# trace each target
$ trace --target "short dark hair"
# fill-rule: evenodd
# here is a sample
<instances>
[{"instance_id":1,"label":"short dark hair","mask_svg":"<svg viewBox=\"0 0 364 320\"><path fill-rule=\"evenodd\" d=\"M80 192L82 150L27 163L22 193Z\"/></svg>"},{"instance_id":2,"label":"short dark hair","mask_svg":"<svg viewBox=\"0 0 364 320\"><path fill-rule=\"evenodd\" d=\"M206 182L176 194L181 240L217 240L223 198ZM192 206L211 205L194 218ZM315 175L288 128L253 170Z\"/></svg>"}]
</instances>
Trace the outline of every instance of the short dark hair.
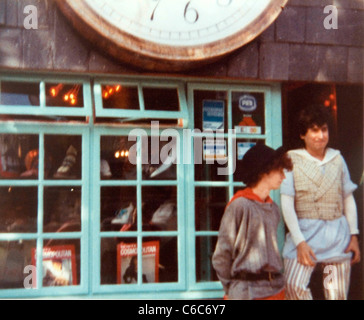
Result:
<instances>
[{"instance_id":1,"label":"short dark hair","mask_svg":"<svg viewBox=\"0 0 364 320\"><path fill-rule=\"evenodd\" d=\"M299 134L304 136L307 133L308 129L312 128L315 126L321 127L325 125L325 124L330 125L330 115L327 107L320 105L311 105L300 111L298 122L298 126Z\"/></svg>"}]
</instances>

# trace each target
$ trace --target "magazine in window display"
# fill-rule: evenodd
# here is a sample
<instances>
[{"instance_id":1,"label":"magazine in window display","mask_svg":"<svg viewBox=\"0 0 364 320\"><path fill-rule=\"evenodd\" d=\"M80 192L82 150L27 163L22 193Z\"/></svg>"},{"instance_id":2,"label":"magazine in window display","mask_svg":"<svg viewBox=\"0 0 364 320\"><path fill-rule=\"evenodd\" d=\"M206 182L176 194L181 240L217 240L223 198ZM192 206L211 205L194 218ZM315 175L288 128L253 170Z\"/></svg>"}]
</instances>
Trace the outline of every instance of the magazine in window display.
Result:
<instances>
[{"instance_id":1,"label":"magazine in window display","mask_svg":"<svg viewBox=\"0 0 364 320\"><path fill-rule=\"evenodd\" d=\"M117 245L117 284L128 284L137 283L138 279L137 245L136 243L126 243L122 242ZM159 282L159 241L149 241L143 243L142 254L142 273L143 283L152 283Z\"/></svg>"},{"instance_id":2,"label":"magazine in window display","mask_svg":"<svg viewBox=\"0 0 364 320\"><path fill-rule=\"evenodd\" d=\"M59 246L51 246L43 248L43 286L47 287L52 286L64 286L77 285L76 260L75 248L74 245L61 245ZM35 267L36 263L36 251L34 247L32 250L32 263ZM36 285L36 281L34 281L34 286Z\"/></svg>"},{"instance_id":3,"label":"magazine in window display","mask_svg":"<svg viewBox=\"0 0 364 320\"><path fill-rule=\"evenodd\" d=\"M211 130L215 131L216 130L223 131L224 129L224 120L225 106L224 101L218 100L203 100L203 130Z\"/></svg>"}]
</instances>

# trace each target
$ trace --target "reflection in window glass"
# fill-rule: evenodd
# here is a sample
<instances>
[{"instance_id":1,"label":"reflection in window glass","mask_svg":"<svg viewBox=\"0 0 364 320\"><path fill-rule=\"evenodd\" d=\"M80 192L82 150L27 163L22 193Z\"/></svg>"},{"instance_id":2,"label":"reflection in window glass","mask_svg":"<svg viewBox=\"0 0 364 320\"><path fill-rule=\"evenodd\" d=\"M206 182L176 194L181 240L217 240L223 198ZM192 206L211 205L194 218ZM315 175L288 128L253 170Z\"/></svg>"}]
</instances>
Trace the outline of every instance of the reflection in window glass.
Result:
<instances>
[{"instance_id":1,"label":"reflection in window glass","mask_svg":"<svg viewBox=\"0 0 364 320\"><path fill-rule=\"evenodd\" d=\"M194 90L194 106L195 128L196 128L202 131L213 130L213 131L220 130L224 130L224 132L227 132L227 91Z\"/></svg>"},{"instance_id":2,"label":"reflection in window glass","mask_svg":"<svg viewBox=\"0 0 364 320\"><path fill-rule=\"evenodd\" d=\"M82 84L64 84L60 83L56 84L52 84L48 83L46 86L46 106L51 107L84 107L83 94L83 88Z\"/></svg>"},{"instance_id":3,"label":"reflection in window glass","mask_svg":"<svg viewBox=\"0 0 364 320\"><path fill-rule=\"evenodd\" d=\"M136 187L102 187L101 190L101 231L135 231L137 227L137 216L136 193Z\"/></svg>"},{"instance_id":4,"label":"reflection in window glass","mask_svg":"<svg viewBox=\"0 0 364 320\"><path fill-rule=\"evenodd\" d=\"M136 161L136 148L132 146L136 145L136 141L128 141L128 136L101 136L101 148L100 171L100 178L103 179L136 180L136 164L134 164Z\"/></svg>"},{"instance_id":5,"label":"reflection in window glass","mask_svg":"<svg viewBox=\"0 0 364 320\"><path fill-rule=\"evenodd\" d=\"M143 231L177 231L177 188L172 186L148 186L142 188L142 200L143 206L142 210L143 224Z\"/></svg>"},{"instance_id":6,"label":"reflection in window glass","mask_svg":"<svg viewBox=\"0 0 364 320\"><path fill-rule=\"evenodd\" d=\"M21 82L5 81L1 81L0 85L1 90L0 95L0 105L23 106L39 106L39 97L40 93L39 88L39 83Z\"/></svg>"},{"instance_id":7,"label":"reflection in window glass","mask_svg":"<svg viewBox=\"0 0 364 320\"><path fill-rule=\"evenodd\" d=\"M32 265L32 250L36 245L36 240L20 240L16 241L0 241L0 289L24 288L24 282L25 278L24 269L27 266ZM35 285L30 280L29 285Z\"/></svg>"},{"instance_id":8,"label":"reflection in window glass","mask_svg":"<svg viewBox=\"0 0 364 320\"><path fill-rule=\"evenodd\" d=\"M80 285L80 239L46 239L43 244L43 258L42 256L43 278L42 284L44 287ZM35 250L33 250L33 265L36 265L35 260Z\"/></svg>"},{"instance_id":9,"label":"reflection in window glass","mask_svg":"<svg viewBox=\"0 0 364 320\"><path fill-rule=\"evenodd\" d=\"M103 108L109 109L113 109L138 110L140 109L140 106L137 86L123 85L118 84L114 85L101 85L102 91L102 96Z\"/></svg>"},{"instance_id":10,"label":"reflection in window glass","mask_svg":"<svg viewBox=\"0 0 364 320\"><path fill-rule=\"evenodd\" d=\"M265 134L265 110L264 93L242 92L232 92L232 111L233 127L237 133L250 134Z\"/></svg>"},{"instance_id":11,"label":"reflection in window glass","mask_svg":"<svg viewBox=\"0 0 364 320\"><path fill-rule=\"evenodd\" d=\"M178 96L178 92L177 88L159 88L155 87L151 88L145 87L143 90L144 102L145 106L145 110L151 110L158 111L156 110L169 111L179 111L180 109Z\"/></svg>"},{"instance_id":12,"label":"reflection in window glass","mask_svg":"<svg viewBox=\"0 0 364 320\"><path fill-rule=\"evenodd\" d=\"M228 143L226 139L207 139L200 137L194 137L194 149L195 157L194 155L195 171L195 181L228 181L228 173L227 169L228 161Z\"/></svg>"},{"instance_id":13,"label":"reflection in window glass","mask_svg":"<svg viewBox=\"0 0 364 320\"><path fill-rule=\"evenodd\" d=\"M177 137L169 137L169 141L161 141L159 136L153 136L146 138L146 137L142 139L142 173L143 179L148 180L176 180L176 166L178 153L177 150Z\"/></svg>"},{"instance_id":14,"label":"reflection in window glass","mask_svg":"<svg viewBox=\"0 0 364 320\"><path fill-rule=\"evenodd\" d=\"M33 233L37 232L37 224L38 194L37 187L17 187L8 186L4 187L0 187L0 233Z\"/></svg>"},{"instance_id":15,"label":"reflection in window glass","mask_svg":"<svg viewBox=\"0 0 364 320\"><path fill-rule=\"evenodd\" d=\"M101 245L101 284L132 284L137 282L138 275L137 274L137 261L136 257L137 253L137 238L101 238Z\"/></svg>"},{"instance_id":16,"label":"reflection in window glass","mask_svg":"<svg viewBox=\"0 0 364 320\"><path fill-rule=\"evenodd\" d=\"M143 238L143 257L142 261L143 279L143 283L178 282L178 262L177 237L171 237L153 237Z\"/></svg>"},{"instance_id":17,"label":"reflection in window glass","mask_svg":"<svg viewBox=\"0 0 364 320\"><path fill-rule=\"evenodd\" d=\"M235 171L233 175L234 181L238 182L242 182L242 176L244 168L242 166L242 160L246 152L257 143L264 143L264 140L248 139L250 140L244 139L237 139L236 142L236 155L235 153L236 161L236 167Z\"/></svg>"},{"instance_id":18,"label":"reflection in window glass","mask_svg":"<svg viewBox=\"0 0 364 320\"><path fill-rule=\"evenodd\" d=\"M34 179L38 178L38 159L39 139L38 135L24 135L4 134L0 134L0 179Z\"/></svg>"},{"instance_id":19,"label":"reflection in window glass","mask_svg":"<svg viewBox=\"0 0 364 320\"><path fill-rule=\"evenodd\" d=\"M81 187L46 187L44 190L44 232L64 232L81 231Z\"/></svg>"},{"instance_id":20,"label":"reflection in window glass","mask_svg":"<svg viewBox=\"0 0 364 320\"><path fill-rule=\"evenodd\" d=\"M46 179L81 179L81 170L82 140L81 136L57 135L45 135L45 170L44 175Z\"/></svg>"},{"instance_id":21,"label":"reflection in window glass","mask_svg":"<svg viewBox=\"0 0 364 320\"><path fill-rule=\"evenodd\" d=\"M217 237L210 236L206 237L198 236L196 239L196 282L213 281L218 281L216 273L212 265L212 257L217 241Z\"/></svg>"},{"instance_id":22,"label":"reflection in window glass","mask_svg":"<svg viewBox=\"0 0 364 320\"><path fill-rule=\"evenodd\" d=\"M195 223L197 231L218 231L220 226L220 222L224 212L226 206L229 200L229 191L227 187L195 187Z\"/></svg>"}]
</instances>

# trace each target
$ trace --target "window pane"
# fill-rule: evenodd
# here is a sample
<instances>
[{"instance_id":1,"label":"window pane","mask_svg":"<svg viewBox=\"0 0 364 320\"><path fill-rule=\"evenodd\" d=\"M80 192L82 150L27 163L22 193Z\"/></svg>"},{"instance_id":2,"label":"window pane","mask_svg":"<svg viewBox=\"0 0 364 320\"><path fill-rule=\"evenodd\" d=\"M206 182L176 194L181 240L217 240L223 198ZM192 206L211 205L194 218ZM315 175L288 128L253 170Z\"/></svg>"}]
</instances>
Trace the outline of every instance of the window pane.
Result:
<instances>
[{"instance_id":1,"label":"window pane","mask_svg":"<svg viewBox=\"0 0 364 320\"><path fill-rule=\"evenodd\" d=\"M82 84L73 84L51 83L46 83L46 106L51 107L84 107L83 94L83 88Z\"/></svg>"},{"instance_id":2,"label":"window pane","mask_svg":"<svg viewBox=\"0 0 364 320\"><path fill-rule=\"evenodd\" d=\"M232 92L232 111L233 127L237 133L252 134L265 134L265 110L264 93L240 92Z\"/></svg>"},{"instance_id":3,"label":"window pane","mask_svg":"<svg viewBox=\"0 0 364 320\"><path fill-rule=\"evenodd\" d=\"M154 87L152 88L143 88L143 94L144 98L145 110L155 110L170 111L179 111L180 109L178 96L178 92L177 88L160 88Z\"/></svg>"},{"instance_id":4,"label":"window pane","mask_svg":"<svg viewBox=\"0 0 364 320\"><path fill-rule=\"evenodd\" d=\"M144 137L142 139L142 173L143 179L148 180L176 180L176 172L177 152L177 137L169 137L169 141L161 141L161 136L153 136L148 138Z\"/></svg>"},{"instance_id":5,"label":"window pane","mask_svg":"<svg viewBox=\"0 0 364 320\"><path fill-rule=\"evenodd\" d=\"M43 248L43 259L42 263L43 271L43 280L42 285L46 287L55 286L71 286L80 284L80 239L50 239L44 241ZM36 254L34 250L32 254ZM34 264L35 266L35 259Z\"/></svg>"},{"instance_id":6,"label":"window pane","mask_svg":"<svg viewBox=\"0 0 364 320\"><path fill-rule=\"evenodd\" d=\"M202 131L211 130L215 131L220 130L227 132L227 91L194 90L194 106L195 128Z\"/></svg>"},{"instance_id":7,"label":"window pane","mask_svg":"<svg viewBox=\"0 0 364 320\"><path fill-rule=\"evenodd\" d=\"M128 284L137 283L138 276L137 273L137 238L101 238L101 284Z\"/></svg>"},{"instance_id":8,"label":"window pane","mask_svg":"<svg viewBox=\"0 0 364 320\"><path fill-rule=\"evenodd\" d=\"M39 83L23 82L1 81L0 86L1 84L0 103L1 105L24 106L39 106L39 97L40 93L39 88Z\"/></svg>"},{"instance_id":9,"label":"window pane","mask_svg":"<svg viewBox=\"0 0 364 320\"><path fill-rule=\"evenodd\" d=\"M173 231L177 230L177 188L172 186L149 186L142 188L142 201L143 205L142 209L143 225L143 231Z\"/></svg>"},{"instance_id":10,"label":"window pane","mask_svg":"<svg viewBox=\"0 0 364 320\"><path fill-rule=\"evenodd\" d=\"M81 179L81 172L82 138L81 136L61 135L45 135L45 170L44 175L46 179Z\"/></svg>"},{"instance_id":11,"label":"window pane","mask_svg":"<svg viewBox=\"0 0 364 320\"><path fill-rule=\"evenodd\" d=\"M101 187L101 231L135 231L137 227L136 187Z\"/></svg>"},{"instance_id":12,"label":"window pane","mask_svg":"<svg viewBox=\"0 0 364 320\"><path fill-rule=\"evenodd\" d=\"M151 283L174 282L178 282L178 260L177 241L177 237L150 237L146 238L143 238L143 258L142 262L143 278L143 283Z\"/></svg>"},{"instance_id":13,"label":"window pane","mask_svg":"<svg viewBox=\"0 0 364 320\"><path fill-rule=\"evenodd\" d=\"M195 181L228 181L228 173L227 169L228 159L228 144L227 139L208 139L200 137L194 137L194 152L195 174Z\"/></svg>"},{"instance_id":14,"label":"window pane","mask_svg":"<svg viewBox=\"0 0 364 320\"><path fill-rule=\"evenodd\" d=\"M44 232L64 232L81 231L81 187L44 187Z\"/></svg>"},{"instance_id":15,"label":"window pane","mask_svg":"<svg viewBox=\"0 0 364 320\"><path fill-rule=\"evenodd\" d=\"M108 109L114 109L139 110L140 108L138 90L137 86L122 85L117 84L117 85L101 85L102 91L102 98L103 108Z\"/></svg>"},{"instance_id":16,"label":"window pane","mask_svg":"<svg viewBox=\"0 0 364 320\"><path fill-rule=\"evenodd\" d=\"M8 186L4 187L0 187L0 229L2 233L33 233L37 232L37 228L38 192L37 187L17 187Z\"/></svg>"},{"instance_id":17,"label":"window pane","mask_svg":"<svg viewBox=\"0 0 364 320\"><path fill-rule=\"evenodd\" d=\"M135 162L136 156L136 148L132 146L136 145L136 141L128 141L128 136L102 136L101 140L100 179L105 179L136 180L136 166Z\"/></svg>"},{"instance_id":18,"label":"window pane","mask_svg":"<svg viewBox=\"0 0 364 320\"><path fill-rule=\"evenodd\" d=\"M211 237L196 237L196 282L213 281L218 281L216 273L212 265L212 257L217 241L217 237L209 236Z\"/></svg>"},{"instance_id":19,"label":"window pane","mask_svg":"<svg viewBox=\"0 0 364 320\"><path fill-rule=\"evenodd\" d=\"M238 182L242 182L243 167L242 166L242 160L246 152L252 147L256 144L261 142L264 143L264 140L248 139L250 140L244 139L237 139L236 142L236 156L235 154L236 163L235 170L233 175L234 181Z\"/></svg>"},{"instance_id":20,"label":"window pane","mask_svg":"<svg viewBox=\"0 0 364 320\"><path fill-rule=\"evenodd\" d=\"M220 222L224 212L226 206L229 200L229 189L226 187L195 187L195 223L197 231L218 231L220 226Z\"/></svg>"},{"instance_id":21,"label":"window pane","mask_svg":"<svg viewBox=\"0 0 364 320\"><path fill-rule=\"evenodd\" d=\"M24 273L24 267L33 265L32 258L32 250L36 245L36 240L20 240L16 241L0 241L0 289L17 288L24 288L24 283L25 279L28 275ZM33 282L30 279L29 284L33 286Z\"/></svg>"},{"instance_id":22,"label":"window pane","mask_svg":"<svg viewBox=\"0 0 364 320\"><path fill-rule=\"evenodd\" d=\"M39 139L38 135L24 135L4 134L0 134L0 179L38 179L38 159Z\"/></svg>"}]
</instances>

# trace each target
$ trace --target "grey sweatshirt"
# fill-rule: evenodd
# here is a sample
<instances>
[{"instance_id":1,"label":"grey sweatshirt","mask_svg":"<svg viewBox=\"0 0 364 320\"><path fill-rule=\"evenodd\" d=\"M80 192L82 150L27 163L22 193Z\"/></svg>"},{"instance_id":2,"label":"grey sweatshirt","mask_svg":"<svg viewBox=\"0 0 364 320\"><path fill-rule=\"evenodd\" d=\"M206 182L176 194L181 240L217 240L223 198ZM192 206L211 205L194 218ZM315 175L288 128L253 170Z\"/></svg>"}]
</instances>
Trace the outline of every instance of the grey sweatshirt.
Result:
<instances>
[{"instance_id":1,"label":"grey sweatshirt","mask_svg":"<svg viewBox=\"0 0 364 320\"><path fill-rule=\"evenodd\" d=\"M281 272L283 267L277 243L277 229L280 219L279 207L274 203L265 203L240 197L230 203L227 207L223 216L220 227L217 245L212 260L213 266L217 273L217 275L223 286L225 292L229 297L229 299L252 299L265 297L273 295L281 291L284 286L284 282L283 275L271 281L264 280L254 281L243 281L234 279L239 272L259 273L260 271Z\"/></svg>"}]
</instances>

